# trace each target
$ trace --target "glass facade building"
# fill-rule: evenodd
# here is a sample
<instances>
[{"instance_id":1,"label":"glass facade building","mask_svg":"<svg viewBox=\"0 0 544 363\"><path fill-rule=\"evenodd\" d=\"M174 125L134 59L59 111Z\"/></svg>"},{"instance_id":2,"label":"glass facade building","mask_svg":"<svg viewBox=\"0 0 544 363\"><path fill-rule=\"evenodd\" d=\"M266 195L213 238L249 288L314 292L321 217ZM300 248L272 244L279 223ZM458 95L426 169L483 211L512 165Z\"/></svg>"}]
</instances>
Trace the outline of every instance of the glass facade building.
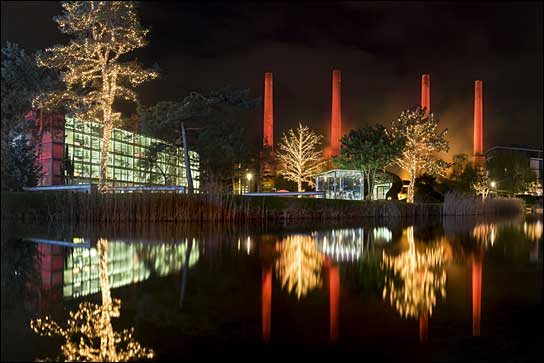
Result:
<instances>
[{"instance_id":1,"label":"glass facade building","mask_svg":"<svg viewBox=\"0 0 544 363\"><path fill-rule=\"evenodd\" d=\"M316 178L316 191L324 191L326 199L337 199L360 200L364 200L365 190L365 182L362 171L352 170L346 170L335 169L319 174ZM373 193L373 200L386 199L386 194L391 188L393 182L387 182L381 181L383 173L377 173Z\"/></svg>"},{"instance_id":2,"label":"glass facade building","mask_svg":"<svg viewBox=\"0 0 544 363\"><path fill-rule=\"evenodd\" d=\"M39 184L43 186L69 184L97 184L99 179L103 128L99 123L83 122L62 114L41 115L39 111L33 111L26 114L26 119L40 129L37 150L43 174ZM108 171L108 185L117 187L167 185L174 186L187 186L183 148L168 143L162 140L132 132L114 128L109 150ZM194 188L198 191L200 186L199 155L193 151L189 151L190 165ZM146 162L146 157L152 154L156 156L153 163Z\"/></svg>"},{"instance_id":3,"label":"glass facade building","mask_svg":"<svg viewBox=\"0 0 544 363\"><path fill-rule=\"evenodd\" d=\"M110 146L108 165L108 184L112 186L175 185L187 185L183 152L183 148L177 147L158 139L119 129L114 129ZM69 172L65 166L64 171L67 184L97 183L100 173L100 165L102 141L101 125L89 122L80 122L66 115L65 120L65 164L69 163L74 172ZM197 152L189 151L191 170L195 189L199 190L199 158ZM150 167L146 164L145 157L153 147L157 149L157 162Z\"/></svg>"}]
</instances>

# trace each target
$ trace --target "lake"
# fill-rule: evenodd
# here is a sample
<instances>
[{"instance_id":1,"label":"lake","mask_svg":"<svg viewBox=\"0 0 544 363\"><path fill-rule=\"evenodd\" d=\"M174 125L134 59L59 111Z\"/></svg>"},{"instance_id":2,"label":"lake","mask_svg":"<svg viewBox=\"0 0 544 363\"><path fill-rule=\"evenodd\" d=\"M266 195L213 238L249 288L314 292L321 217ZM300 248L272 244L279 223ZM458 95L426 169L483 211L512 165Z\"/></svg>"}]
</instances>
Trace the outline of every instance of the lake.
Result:
<instances>
[{"instance_id":1,"label":"lake","mask_svg":"<svg viewBox=\"0 0 544 363\"><path fill-rule=\"evenodd\" d=\"M370 361L464 361L535 361L541 353L543 285L542 215L502 219L448 218L444 219L365 221L356 224L260 225L251 226L191 225L22 225L2 223L2 361L61 360L126 360L135 359L195 361L233 357L238 360L315 359L333 357L347 357Z\"/></svg>"}]
</instances>

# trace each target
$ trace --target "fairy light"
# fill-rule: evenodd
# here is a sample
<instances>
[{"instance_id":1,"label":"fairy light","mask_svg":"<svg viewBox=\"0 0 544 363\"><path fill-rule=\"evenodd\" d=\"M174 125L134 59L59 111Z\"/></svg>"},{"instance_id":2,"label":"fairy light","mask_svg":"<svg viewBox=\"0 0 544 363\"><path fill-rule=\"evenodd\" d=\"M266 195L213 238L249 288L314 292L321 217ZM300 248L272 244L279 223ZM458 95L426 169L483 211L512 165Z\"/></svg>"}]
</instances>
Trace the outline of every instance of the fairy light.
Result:
<instances>
[{"instance_id":1,"label":"fairy light","mask_svg":"<svg viewBox=\"0 0 544 363\"><path fill-rule=\"evenodd\" d=\"M302 191L302 182L307 182L310 186L314 186L314 177L322 170L326 163L322 152L318 147L321 142L322 136L316 134L306 126L299 123L297 130L290 129L287 134L283 134L278 148L277 155L279 162L279 173L289 180L298 183L298 191Z\"/></svg>"},{"instance_id":2,"label":"fairy light","mask_svg":"<svg viewBox=\"0 0 544 363\"><path fill-rule=\"evenodd\" d=\"M61 356L55 360L60 361L123 361L147 359L153 359L155 355L154 351L144 347L134 340L134 328L125 329L120 332L114 331L111 322L111 318L120 316L121 300L111 298L107 267L108 263L107 249L108 241L104 239L99 239L98 243L99 265L100 269L99 274L102 298L102 305L86 302L80 303L77 312L70 311L66 327L61 327L57 322L50 320L47 316L43 319L35 319L30 322L30 326L34 332L42 336L59 336L64 339L64 343L61 347Z\"/></svg>"},{"instance_id":3,"label":"fairy light","mask_svg":"<svg viewBox=\"0 0 544 363\"><path fill-rule=\"evenodd\" d=\"M444 267L445 257L445 250L442 244L436 247L426 249L422 252L416 251L413 233L413 227L408 227L407 234L410 249L396 256L388 256L384 251L382 257L382 268L386 271L391 271L393 275L386 275L382 298L386 301L389 296L389 303L399 312L402 317L417 317L427 312L431 315L438 298L445 297L446 272Z\"/></svg>"},{"instance_id":4,"label":"fairy light","mask_svg":"<svg viewBox=\"0 0 544 363\"><path fill-rule=\"evenodd\" d=\"M407 201L413 204L415 192L414 189L416 176L425 172L431 174L445 176L445 170L448 164L434 156L437 152L450 150L446 138L447 129L438 132L438 121L432 113L428 114L425 108L417 107L409 110L403 111L398 119L392 122L392 129L391 133L393 137L403 139L405 142L400 158L396 161L399 166L408 172L410 181Z\"/></svg>"},{"instance_id":5,"label":"fairy light","mask_svg":"<svg viewBox=\"0 0 544 363\"><path fill-rule=\"evenodd\" d=\"M336 261L356 261L364 255L364 230L361 228L356 228L354 229L342 229L332 230L329 232L314 232L312 235L316 243L319 250L324 254L330 257Z\"/></svg>"},{"instance_id":6,"label":"fairy light","mask_svg":"<svg viewBox=\"0 0 544 363\"><path fill-rule=\"evenodd\" d=\"M135 12L134 2L114 1L76 1L62 3L63 14L55 18L59 29L62 33L73 36L68 45L57 45L47 49L37 57L37 65L59 70L66 89L58 92L42 94L35 98L33 105L40 108L49 108L61 104L80 120L100 123L104 128L102 146L99 186L104 189L107 178L107 166L112 129L121 122L121 113L113 111L113 103L117 99L136 103L137 97L134 88L147 81L159 77L155 70L145 70L136 62L120 62L120 57L147 44L145 38L148 30L142 27Z\"/></svg>"},{"instance_id":7,"label":"fairy light","mask_svg":"<svg viewBox=\"0 0 544 363\"><path fill-rule=\"evenodd\" d=\"M471 233L471 236L476 239L476 240L481 246L486 247L490 245L493 246L494 243L497 236L497 226L494 224L486 223L476 224Z\"/></svg>"},{"instance_id":8,"label":"fairy light","mask_svg":"<svg viewBox=\"0 0 544 363\"><path fill-rule=\"evenodd\" d=\"M289 292L295 291L298 299L306 295L309 291L322 285L321 270L324 258L317 248L314 240L311 236L299 235L293 235L285 238L278 244L276 248L280 255L279 259L276 263L276 267L281 281L282 288L286 287Z\"/></svg>"}]
</instances>

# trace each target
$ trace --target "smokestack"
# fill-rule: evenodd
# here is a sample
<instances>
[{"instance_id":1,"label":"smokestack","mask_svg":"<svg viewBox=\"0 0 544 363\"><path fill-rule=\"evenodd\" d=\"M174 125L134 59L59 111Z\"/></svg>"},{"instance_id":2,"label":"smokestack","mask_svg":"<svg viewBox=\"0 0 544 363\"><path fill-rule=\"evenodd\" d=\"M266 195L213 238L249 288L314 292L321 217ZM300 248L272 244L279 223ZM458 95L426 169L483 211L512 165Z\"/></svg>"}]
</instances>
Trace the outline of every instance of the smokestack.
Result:
<instances>
[{"instance_id":1,"label":"smokestack","mask_svg":"<svg viewBox=\"0 0 544 363\"><path fill-rule=\"evenodd\" d=\"M340 150L340 139L342 135L341 128L341 70L333 70L332 91L332 104L331 127L331 133L330 146L332 155L338 155Z\"/></svg>"},{"instance_id":2,"label":"smokestack","mask_svg":"<svg viewBox=\"0 0 544 363\"><path fill-rule=\"evenodd\" d=\"M263 145L265 148L269 148L273 150L273 90L273 77L271 72L266 72L265 75L264 103L264 116L263 139Z\"/></svg>"},{"instance_id":3,"label":"smokestack","mask_svg":"<svg viewBox=\"0 0 544 363\"><path fill-rule=\"evenodd\" d=\"M427 116L430 112L430 75L428 74L423 74L422 76L421 101L421 107L426 109Z\"/></svg>"},{"instance_id":4,"label":"smokestack","mask_svg":"<svg viewBox=\"0 0 544 363\"><path fill-rule=\"evenodd\" d=\"M482 80L476 80L475 83L474 115L474 129L473 152L474 158L476 163L480 163L482 161L483 151L483 105L482 92L483 84Z\"/></svg>"}]
</instances>

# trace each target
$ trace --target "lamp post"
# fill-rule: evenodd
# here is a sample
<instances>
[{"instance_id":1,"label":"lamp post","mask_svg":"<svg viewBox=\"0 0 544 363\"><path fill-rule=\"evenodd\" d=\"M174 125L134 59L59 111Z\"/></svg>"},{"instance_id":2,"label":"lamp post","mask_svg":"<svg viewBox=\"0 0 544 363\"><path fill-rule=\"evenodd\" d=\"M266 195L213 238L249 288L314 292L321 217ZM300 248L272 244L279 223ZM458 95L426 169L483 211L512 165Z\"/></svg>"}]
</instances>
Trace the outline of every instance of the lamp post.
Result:
<instances>
[{"instance_id":1,"label":"lamp post","mask_svg":"<svg viewBox=\"0 0 544 363\"><path fill-rule=\"evenodd\" d=\"M491 189L491 194L493 195L495 190L496 184L496 182L495 181L491 181L490 183Z\"/></svg>"},{"instance_id":2,"label":"lamp post","mask_svg":"<svg viewBox=\"0 0 544 363\"><path fill-rule=\"evenodd\" d=\"M248 182L248 193L251 192L251 183L252 175L251 173L247 173L246 175Z\"/></svg>"}]
</instances>

